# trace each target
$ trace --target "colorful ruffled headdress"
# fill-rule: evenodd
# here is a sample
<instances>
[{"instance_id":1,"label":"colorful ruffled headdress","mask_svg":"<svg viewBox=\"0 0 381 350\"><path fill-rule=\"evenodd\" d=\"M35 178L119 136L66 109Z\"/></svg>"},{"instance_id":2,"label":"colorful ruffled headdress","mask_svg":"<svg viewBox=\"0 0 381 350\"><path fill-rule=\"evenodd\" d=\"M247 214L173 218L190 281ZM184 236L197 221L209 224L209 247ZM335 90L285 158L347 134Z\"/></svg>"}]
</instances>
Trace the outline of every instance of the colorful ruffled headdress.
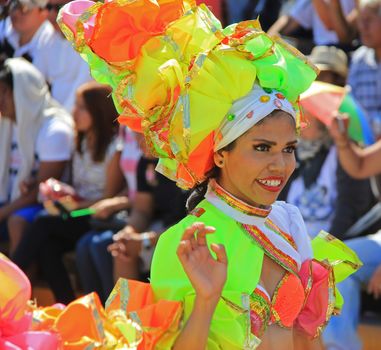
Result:
<instances>
[{"instance_id":1,"label":"colorful ruffled headdress","mask_svg":"<svg viewBox=\"0 0 381 350\"><path fill-rule=\"evenodd\" d=\"M274 103L271 94L279 94L278 102L286 98L294 109L298 128L300 124L300 114L298 104L299 95L307 89L316 76L317 71L303 55L277 37L271 37L262 31L258 21L248 21L232 25L224 29L205 5L196 6L194 0L111 0L104 3L85 0L76 0L66 5L59 14L58 21L63 32L90 66L92 75L97 81L111 85L113 89L113 98L120 115L119 121L136 131L143 132L153 154L160 158L157 170L177 182L180 187L190 188L205 179L205 174L214 167L213 152L218 136L216 132L227 117L232 118L229 112L235 102L251 92L256 82L263 90L263 103Z\"/></svg>"}]
</instances>

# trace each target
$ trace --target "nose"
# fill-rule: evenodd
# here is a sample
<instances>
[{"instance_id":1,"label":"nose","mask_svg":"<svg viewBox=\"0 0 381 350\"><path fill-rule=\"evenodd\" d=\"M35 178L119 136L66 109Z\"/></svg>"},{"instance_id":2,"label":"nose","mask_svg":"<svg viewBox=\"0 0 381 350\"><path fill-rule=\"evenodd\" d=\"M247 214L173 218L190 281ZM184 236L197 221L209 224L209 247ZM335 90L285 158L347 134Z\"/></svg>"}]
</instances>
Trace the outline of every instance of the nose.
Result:
<instances>
[{"instance_id":1,"label":"nose","mask_svg":"<svg viewBox=\"0 0 381 350\"><path fill-rule=\"evenodd\" d=\"M283 153L275 153L271 158L271 160L268 165L268 168L271 173L278 174L283 174L286 166L286 161Z\"/></svg>"}]
</instances>

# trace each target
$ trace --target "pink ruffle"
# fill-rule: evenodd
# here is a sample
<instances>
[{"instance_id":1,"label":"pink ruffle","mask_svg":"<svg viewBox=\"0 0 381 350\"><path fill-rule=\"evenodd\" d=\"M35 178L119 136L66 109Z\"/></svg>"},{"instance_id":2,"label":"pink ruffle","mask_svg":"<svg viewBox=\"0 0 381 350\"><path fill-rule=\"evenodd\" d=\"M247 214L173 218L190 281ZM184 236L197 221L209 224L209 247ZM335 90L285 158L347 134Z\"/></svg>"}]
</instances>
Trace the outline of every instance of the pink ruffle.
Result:
<instances>
[{"instance_id":1,"label":"pink ruffle","mask_svg":"<svg viewBox=\"0 0 381 350\"><path fill-rule=\"evenodd\" d=\"M319 334L321 329L327 322L327 315L330 304L329 295L330 285L330 281L332 274L330 269L322 264L315 260L306 260L302 266L299 275L303 285L307 293L305 304L295 322L294 326L311 337L315 337Z\"/></svg>"},{"instance_id":2,"label":"pink ruffle","mask_svg":"<svg viewBox=\"0 0 381 350\"><path fill-rule=\"evenodd\" d=\"M0 339L0 350L24 350L26 349L31 350L55 350L60 349L60 342L58 334L47 332L37 332L29 331L6 338Z\"/></svg>"},{"instance_id":3,"label":"pink ruffle","mask_svg":"<svg viewBox=\"0 0 381 350\"><path fill-rule=\"evenodd\" d=\"M32 314L28 306L28 302L31 297L31 286L27 277L20 268L0 253L0 279L1 283L0 292L0 350L56 350L60 348L60 342L57 334L49 332L40 332L30 331L32 324Z\"/></svg>"},{"instance_id":4,"label":"pink ruffle","mask_svg":"<svg viewBox=\"0 0 381 350\"><path fill-rule=\"evenodd\" d=\"M93 5L96 3L89 0L77 0L68 3L63 7L60 13L61 14L63 22L73 33L76 37L77 33L76 23L81 15ZM88 41L91 37L93 33L95 24L95 20L96 16L94 15L84 24L84 28L85 40Z\"/></svg>"}]
</instances>

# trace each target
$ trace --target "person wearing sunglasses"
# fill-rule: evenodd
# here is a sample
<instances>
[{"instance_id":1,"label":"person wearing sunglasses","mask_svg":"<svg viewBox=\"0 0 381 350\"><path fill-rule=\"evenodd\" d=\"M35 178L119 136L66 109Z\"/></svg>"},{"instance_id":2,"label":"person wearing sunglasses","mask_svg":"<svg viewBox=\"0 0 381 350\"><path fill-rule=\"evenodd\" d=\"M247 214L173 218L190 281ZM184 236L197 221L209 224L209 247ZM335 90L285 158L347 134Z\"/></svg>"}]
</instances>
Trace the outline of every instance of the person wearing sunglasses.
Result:
<instances>
[{"instance_id":1,"label":"person wearing sunglasses","mask_svg":"<svg viewBox=\"0 0 381 350\"><path fill-rule=\"evenodd\" d=\"M70 112L74 106L75 94L76 89L82 84L91 80L88 69L85 63L66 40L64 40L62 34L55 25L55 19L57 16L57 11L62 4L47 0L10 0L6 6L9 17L4 22L3 38L0 43L0 52L6 53L4 58L23 57L32 63L43 75L51 90L52 95L66 110Z\"/></svg>"}]
</instances>

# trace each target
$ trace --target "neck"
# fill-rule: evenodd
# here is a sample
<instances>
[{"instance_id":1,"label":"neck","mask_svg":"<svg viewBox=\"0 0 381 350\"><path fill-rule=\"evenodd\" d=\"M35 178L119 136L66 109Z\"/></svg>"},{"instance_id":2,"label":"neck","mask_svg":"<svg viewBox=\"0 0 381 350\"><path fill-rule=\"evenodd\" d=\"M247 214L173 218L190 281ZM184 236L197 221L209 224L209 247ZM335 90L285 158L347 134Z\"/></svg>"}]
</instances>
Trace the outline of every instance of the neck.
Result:
<instances>
[{"instance_id":1,"label":"neck","mask_svg":"<svg viewBox=\"0 0 381 350\"><path fill-rule=\"evenodd\" d=\"M23 34L20 34L19 43L20 46L26 45L28 43L32 40L38 28L36 30L32 32L28 32Z\"/></svg>"},{"instance_id":2,"label":"neck","mask_svg":"<svg viewBox=\"0 0 381 350\"><path fill-rule=\"evenodd\" d=\"M85 137L86 137L86 141L88 149L93 150L95 141L95 136L94 132L90 129L90 130L86 132Z\"/></svg>"},{"instance_id":3,"label":"neck","mask_svg":"<svg viewBox=\"0 0 381 350\"><path fill-rule=\"evenodd\" d=\"M260 209L268 210L272 207L270 206L261 204L254 201L250 198L233 194L236 191L234 191L222 181L219 179L218 181L214 180L216 184L217 187L221 188L224 192L230 196L235 198L236 200L246 204L248 206Z\"/></svg>"},{"instance_id":4,"label":"neck","mask_svg":"<svg viewBox=\"0 0 381 350\"><path fill-rule=\"evenodd\" d=\"M225 202L230 206L235 209L249 215L264 217L268 216L268 215L271 210L271 206L267 206L259 204L252 202L248 203L245 201L238 198L226 190L214 180L211 179L209 189L221 200Z\"/></svg>"}]
</instances>

